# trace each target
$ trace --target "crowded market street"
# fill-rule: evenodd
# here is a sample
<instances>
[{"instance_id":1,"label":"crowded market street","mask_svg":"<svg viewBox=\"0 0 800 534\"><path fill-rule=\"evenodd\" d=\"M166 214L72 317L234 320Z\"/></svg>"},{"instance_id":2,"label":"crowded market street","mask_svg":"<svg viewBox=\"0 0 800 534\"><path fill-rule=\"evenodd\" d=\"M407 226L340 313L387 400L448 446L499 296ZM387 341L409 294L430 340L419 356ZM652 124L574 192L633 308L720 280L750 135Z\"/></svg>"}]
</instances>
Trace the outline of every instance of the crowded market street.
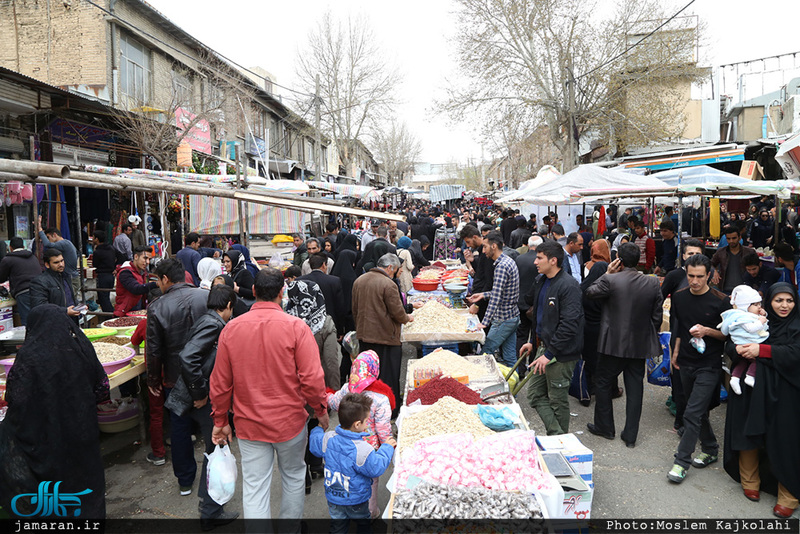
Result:
<instances>
[{"instance_id":1,"label":"crowded market street","mask_svg":"<svg viewBox=\"0 0 800 534\"><path fill-rule=\"evenodd\" d=\"M596 483L605 489L595 494L592 503L592 517L600 519L648 517L657 518L689 518L712 517L749 518L769 517L771 506L766 502L742 504L739 498L740 490L717 464L679 487L663 484L663 473L672 462L663 450L674 447L679 438L672 428L672 419L664 404L669 392L664 388L646 385L643 411L650 416L643 418L641 432L645 436L634 450L627 449L621 441L609 443L585 432L580 436L587 446L595 450ZM195 500L182 497L174 491L173 476L168 466L155 467L145 461L147 448L137 444L137 431L129 431L121 434L105 436L101 444L107 476L107 502L109 518L189 518L196 509ZM306 497L305 518L320 518L328 514L322 481L317 479L313 484L311 494ZM571 407L574 428L581 429L591 420L593 410L584 407L572 398ZM531 408L523 403L523 412L538 433L544 428ZM384 485L391 473L391 469L381 479L379 502L388 502L389 492ZM717 409L711 413L712 425L718 428L723 425L725 411ZM624 403L620 399L614 404L617 417L624 415ZM241 505L241 488L238 488L231 502L235 508ZM408 346L404 352L404 362L416 355ZM199 445L194 448L197 459L201 459L202 449ZM273 491L279 491L280 482L276 478L273 482ZM239 455L234 443L234 454ZM272 505L276 514L278 505Z\"/></svg>"},{"instance_id":2,"label":"crowded market street","mask_svg":"<svg viewBox=\"0 0 800 534\"><path fill-rule=\"evenodd\" d=\"M800 531L800 53L796 48L800 1L764 8L703 0L454 0L391 2L332 0L277 2L190 0L0 0L0 533L74 530L130 534L206 532L369 534L375 532L732 534Z\"/></svg>"}]
</instances>

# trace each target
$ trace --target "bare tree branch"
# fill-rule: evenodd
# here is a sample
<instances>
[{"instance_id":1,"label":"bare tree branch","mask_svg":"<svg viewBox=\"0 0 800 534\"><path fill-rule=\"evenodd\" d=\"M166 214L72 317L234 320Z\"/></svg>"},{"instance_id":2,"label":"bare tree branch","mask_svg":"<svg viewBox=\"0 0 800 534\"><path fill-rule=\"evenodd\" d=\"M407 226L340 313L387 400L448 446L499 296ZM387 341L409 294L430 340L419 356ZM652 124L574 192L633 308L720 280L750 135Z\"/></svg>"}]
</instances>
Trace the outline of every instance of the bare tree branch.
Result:
<instances>
[{"instance_id":1,"label":"bare tree branch","mask_svg":"<svg viewBox=\"0 0 800 534\"><path fill-rule=\"evenodd\" d=\"M354 159L357 143L370 132L383 117L391 114L395 104L395 88L400 80L399 72L385 61L386 55L375 45L376 39L367 19L363 17L349 18L344 21L336 20L329 11L323 15L316 28L309 33L307 47L299 53L296 66L302 89L314 94L316 75L320 80L320 97L323 103L321 118L323 131L335 141L342 164L348 173Z\"/></svg>"}]
</instances>

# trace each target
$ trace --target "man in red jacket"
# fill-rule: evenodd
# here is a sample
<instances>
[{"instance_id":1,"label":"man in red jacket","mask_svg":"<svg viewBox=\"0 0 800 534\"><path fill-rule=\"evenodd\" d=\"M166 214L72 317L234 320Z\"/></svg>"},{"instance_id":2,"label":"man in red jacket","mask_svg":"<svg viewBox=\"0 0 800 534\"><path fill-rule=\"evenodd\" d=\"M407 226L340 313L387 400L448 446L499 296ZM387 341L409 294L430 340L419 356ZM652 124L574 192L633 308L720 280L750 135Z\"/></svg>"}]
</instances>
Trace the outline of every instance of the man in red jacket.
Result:
<instances>
[{"instance_id":1,"label":"man in red jacket","mask_svg":"<svg viewBox=\"0 0 800 534\"><path fill-rule=\"evenodd\" d=\"M637 220L634 224L634 232L635 238L634 243L638 246L640 253L639 262L637 266L638 270L646 274L651 273L655 263L656 256L655 241L647 235L643 221Z\"/></svg>"},{"instance_id":2,"label":"man in red jacket","mask_svg":"<svg viewBox=\"0 0 800 534\"><path fill-rule=\"evenodd\" d=\"M120 268L118 272L116 284L116 298L114 310L114 315L118 317L125 317L129 311L145 309L147 301L146 297L148 293L157 287L156 282L148 282L147 268L149 264L151 248L147 247L137 247L134 251L134 258L129 264Z\"/></svg>"},{"instance_id":3,"label":"man in red jacket","mask_svg":"<svg viewBox=\"0 0 800 534\"><path fill-rule=\"evenodd\" d=\"M327 431L329 422L324 377L317 345L310 328L303 320L285 313L281 307L284 284L283 275L277 269L265 268L258 273L253 287L257 300L249 312L229 321L220 334L215 364L210 380L210 398L213 408L214 427L212 439L215 444L231 443L232 433L228 418L228 411L234 406L234 420L241 454L244 519L271 519L270 489L275 453L278 458L283 484L283 490L279 518L297 521L297 532L304 507L306 466L304 458L308 436L306 404L314 411L322 428Z\"/></svg>"}]
</instances>

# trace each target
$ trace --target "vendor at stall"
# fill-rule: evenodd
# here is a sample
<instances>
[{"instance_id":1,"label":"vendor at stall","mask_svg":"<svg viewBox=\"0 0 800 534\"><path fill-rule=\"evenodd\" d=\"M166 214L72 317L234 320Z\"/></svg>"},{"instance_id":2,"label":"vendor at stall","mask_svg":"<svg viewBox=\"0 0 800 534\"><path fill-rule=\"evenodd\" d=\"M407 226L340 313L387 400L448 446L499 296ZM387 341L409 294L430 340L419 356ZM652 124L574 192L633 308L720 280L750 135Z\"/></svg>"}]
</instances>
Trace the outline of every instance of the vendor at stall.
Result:
<instances>
[{"instance_id":1,"label":"vendor at stall","mask_svg":"<svg viewBox=\"0 0 800 534\"><path fill-rule=\"evenodd\" d=\"M116 298L114 310L114 315L118 317L125 317L129 311L145 309L147 302L146 298L148 293L157 287L156 282L147 282L147 268L150 258L150 247L137 247L134 251L134 259L128 265L121 267L117 275L116 288Z\"/></svg>"}]
</instances>

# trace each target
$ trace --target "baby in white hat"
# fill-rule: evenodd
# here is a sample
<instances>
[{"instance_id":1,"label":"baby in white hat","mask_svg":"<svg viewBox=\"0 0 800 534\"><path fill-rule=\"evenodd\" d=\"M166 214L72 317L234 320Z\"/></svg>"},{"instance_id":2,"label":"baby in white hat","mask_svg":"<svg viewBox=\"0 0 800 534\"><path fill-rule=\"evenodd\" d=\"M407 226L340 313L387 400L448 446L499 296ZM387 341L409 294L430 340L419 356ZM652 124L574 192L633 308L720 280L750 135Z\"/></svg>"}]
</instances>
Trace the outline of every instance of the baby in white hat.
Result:
<instances>
[{"instance_id":1,"label":"baby in white hat","mask_svg":"<svg viewBox=\"0 0 800 534\"><path fill-rule=\"evenodd\" d=\"M747 285L739 285L734 288L731 295L731 301L733 308L722 313L722 322L718 327L725 336L730 335L733 342L737 345L752 343L761 343L768 338L768 323L766 313L761 304L762 298L757 291ZM756 366L755 361L742 360L734 366L731 372L730 388L739 396L742 391L740 383L744 375L744 384L752 387L755 383Z\"/></svg>"}]
</instances>

